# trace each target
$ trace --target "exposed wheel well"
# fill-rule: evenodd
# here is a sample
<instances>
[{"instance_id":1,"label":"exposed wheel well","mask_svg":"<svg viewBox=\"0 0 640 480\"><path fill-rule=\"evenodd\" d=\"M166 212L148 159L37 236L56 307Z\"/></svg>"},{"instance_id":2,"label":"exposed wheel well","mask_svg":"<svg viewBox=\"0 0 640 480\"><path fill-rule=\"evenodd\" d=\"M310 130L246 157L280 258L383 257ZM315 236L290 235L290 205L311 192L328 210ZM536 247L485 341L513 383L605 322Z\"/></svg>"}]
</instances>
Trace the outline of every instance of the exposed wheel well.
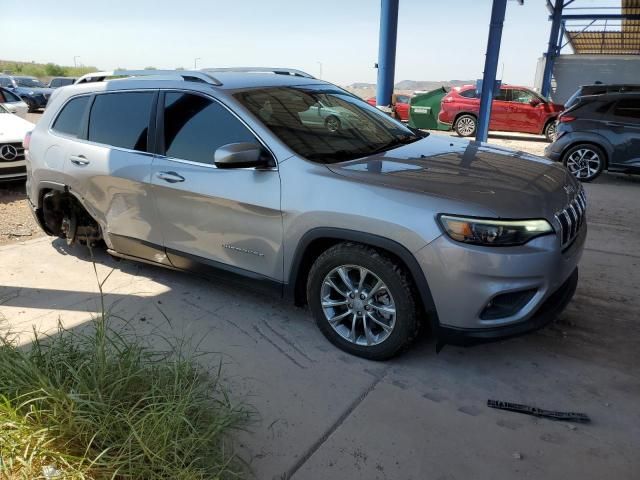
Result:
<instances>
[{"instance_id":1,"label":"exposed wheel well","mask_svg":"<svg viewBox=\"0 0 640 480\"><path fill-rule=\"evenodd\" d=\"M416 299L419 309L427 315L433 327L437 327L438 319L432 297L423 275L410 266L402 257L388 248L364 241L356 241L349 239L333 237L320 237L312 240L303 251L298 262L291 267L295 269L292 276L294 301L297 306L303 306L307 304L306 293L306 285L309 272L314 261L326 250L339 243L351 243L364 245L375 249L391 259L406 271L417 293ZM417 275L422 275L422 278L417 278Z\"/></svg>"},{"instance_id":2,"label":"exposed wheel well","mask_svg":"<svg viewBox=\"0 0 640 480\"><path fill-rule=\"evenodd\" d=\"M78 240L94 244L103 238L99 225L87 211L77 198L67 190L43 189L39 193L39 203L43 226L48 234L65 238L71 244Z\"/></svg>"},{"instance_id":3,"label":"exposed wheel well","mask_svg":"<svg viewBox=\"0 0 640 480\"><path fill-rule=\"evenodd\" d=\"M604 146L593 141L574 141L563 149L561 157L561 161L564 165L565 157L566 153L572 148L578 145L588 145L596 147L602 151L604 155L604 164L603 169L608 169L609 161L609 154L607 150Z\"/></svg>"}]
</instances>

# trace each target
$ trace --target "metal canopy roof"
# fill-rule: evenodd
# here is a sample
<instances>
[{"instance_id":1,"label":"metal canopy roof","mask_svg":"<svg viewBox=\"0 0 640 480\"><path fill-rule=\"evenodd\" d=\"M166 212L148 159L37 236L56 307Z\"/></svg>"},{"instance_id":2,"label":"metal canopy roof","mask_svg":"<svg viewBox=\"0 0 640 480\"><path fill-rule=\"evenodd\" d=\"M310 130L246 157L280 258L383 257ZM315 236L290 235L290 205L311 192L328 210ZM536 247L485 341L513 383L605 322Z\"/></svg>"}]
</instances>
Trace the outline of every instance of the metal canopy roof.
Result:
<instances>
[{"instance_id":1,"label":"metal canopy roof","mask_svg":"<svg viewBox=\"0 0 640 480\"><path fill-rule=\"evenodd\" d=\"M564 13L580 12L580 15L567 15L570 19L565 20L565 35L575 54L640 54L640 0L617 0L614 5L565 8Z\"/></svg>"}]
</instances>

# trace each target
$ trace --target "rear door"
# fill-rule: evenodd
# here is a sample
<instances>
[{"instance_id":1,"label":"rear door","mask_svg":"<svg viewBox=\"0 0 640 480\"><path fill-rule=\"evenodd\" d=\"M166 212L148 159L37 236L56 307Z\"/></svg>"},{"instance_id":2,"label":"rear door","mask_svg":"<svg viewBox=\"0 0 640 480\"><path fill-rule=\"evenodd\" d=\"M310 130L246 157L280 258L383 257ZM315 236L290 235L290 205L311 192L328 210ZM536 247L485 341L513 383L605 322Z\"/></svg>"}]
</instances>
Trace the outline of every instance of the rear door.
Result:
<instances>
[{"instance_id":1,"label":"rear door","mask_svg":"<svg viewBox=\"0 0 640 480\"><path fill-rule=\"evenodd\" d=\"M154 160L152 181L167 253L173 264L181 268L193 268L203 263L259 278L282 280L282 222L280 206L280 178L277 168L267 169L244 168L220 169L214 165L214 153L221 146L238 142L260 143L254 133L228 109L215 99L205 95L178 91L161 92L159 104L162 108L158 121L159 151L165 153Z\"/></svg>"},{"instance_id":2,"label":"rear door","mask_svg":"<svg viewBox=\"0 0 640 480\"><path fill-rule=\"evenodd\" d=\"M606 119L605 123L611 133L611 141L614 146L614 153L612 158L610 164L625 168L629 168L640 169L640 97L635 96L631 98L623 98L619 99L612 110L610 118Z\"/></svg>"},{"instance_id":3,"label":"rear door","mask_svg":"<svg viewBox=\"0 0 640 480\"><path fill-rule=\"evenodd\" d=\"M493 98L489 130L512 131L514 130L513 123L510 118L509 89L501 88L499 94Z\"/></svg>"},{"instance_id":4,"label":"rear door","mask_svg":"<svg viewBox=\"0 0 640 480\"><path fill-rule=\"evenodd\" d=\"M155 90L98 93L83 102L90 101L89 109L85 111L86 120L77 138L70 139L64 144L65 160L64 169L69 186L82 200L89 212L98 220L109 235L115 249L122 252L142 256L134 251L139 240L162 246L162 234L157 228L155 207L151 194L150 174L153 157L149 145L152 134L150 127L158 94ZM78 104L76 117L83 106ZM59 122L66 108L55 122ZM70 101L67 106L73 107Z\"/></svg>"}]
</instances>

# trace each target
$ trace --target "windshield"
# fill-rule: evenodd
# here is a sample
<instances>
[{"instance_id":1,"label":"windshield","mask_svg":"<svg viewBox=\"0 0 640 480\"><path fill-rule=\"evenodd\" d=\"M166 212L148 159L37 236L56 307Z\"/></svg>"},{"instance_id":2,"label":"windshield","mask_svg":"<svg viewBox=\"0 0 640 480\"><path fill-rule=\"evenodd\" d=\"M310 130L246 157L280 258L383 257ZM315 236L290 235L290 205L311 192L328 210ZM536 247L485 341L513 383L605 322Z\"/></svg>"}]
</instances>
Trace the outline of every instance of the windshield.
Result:
<instances>
[{"instance_id":1,"label":"windshield","mask_svg":"<svg viewBox=\"0 0 640 480\"><path fill-rule=\"evenodd\" d=\"M257 89L236 93L235 97L270 129L279 138L298 154L308 159L323 163L333 163L355 159L394 148L420 139L424 135L419 135L360 99L336 87L324 85L320 86L274 87Z\"/></svg>"},{"instance_id":2,"label":"windshield","mask_svg":"<svg viewBox=\"0 0 640 480\"><path fill-rule=\"evenodd\" d=\"M31 77L14 77L15 80L17 85L23 87L29 87L33 88L44 87L44 86L40 81L35 78Z\"/></svg>"}]
</instances>

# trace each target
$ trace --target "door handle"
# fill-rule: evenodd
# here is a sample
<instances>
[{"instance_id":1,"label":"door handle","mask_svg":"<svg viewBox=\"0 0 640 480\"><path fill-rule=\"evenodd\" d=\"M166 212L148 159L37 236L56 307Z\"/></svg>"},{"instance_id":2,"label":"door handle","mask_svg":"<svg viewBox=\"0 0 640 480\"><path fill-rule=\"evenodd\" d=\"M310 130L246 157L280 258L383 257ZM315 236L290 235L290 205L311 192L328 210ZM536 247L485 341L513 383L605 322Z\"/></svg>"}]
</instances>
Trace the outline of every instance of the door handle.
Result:
<instances>
[{"instance_id":1,"label":"door handle","mask_svg":"<svg viewBox=\"0 0 640 480\"><path fill-rule=\"evenodd\" d=\"M169 183L173 183L184 182L185 178L175 172L171 171L167 172L159 172L156 174L157 178L161 179Z\"/></svg>"},{"instance_id":2,"label":"door handle","mask_svg":"<svg viewBox=\"0 0 640 480\"><path fill-rule=\"evenodd\" d=\"M70 159L71 163L72 163L78 166L85 166L89 164L90 162L82 155L79 155L75 156L71 156Z\"/></svg>"}]
</instances>

